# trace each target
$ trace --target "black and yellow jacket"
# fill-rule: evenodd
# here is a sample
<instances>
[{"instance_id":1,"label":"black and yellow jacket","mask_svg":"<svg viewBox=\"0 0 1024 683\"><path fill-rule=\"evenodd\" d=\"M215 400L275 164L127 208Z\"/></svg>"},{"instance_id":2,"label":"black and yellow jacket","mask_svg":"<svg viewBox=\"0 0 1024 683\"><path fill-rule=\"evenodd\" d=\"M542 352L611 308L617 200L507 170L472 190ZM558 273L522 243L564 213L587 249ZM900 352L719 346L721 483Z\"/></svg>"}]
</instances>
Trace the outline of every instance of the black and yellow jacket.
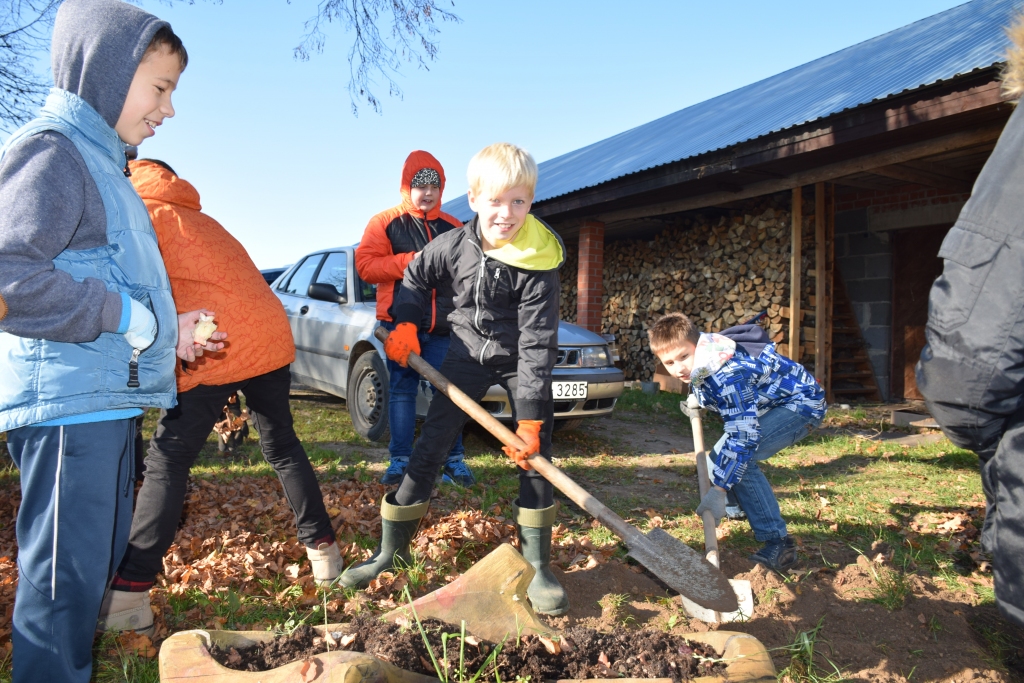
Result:
<instances>
[{"instance_id":1,"label":"black and yellow jacket","mask_svg":"<svg viewBox=\"0 0 1024 683\"><path fill-rule=\"evenodd\" d=\"M560 237L540 219L530 215L513 240L499 249L483 252L476 216L461 230L453 230L436 239L407 267L402 287L393 307L395 322L417 322L430 304L430 291L449 281L454 291L454 310L450 316L452 338L449 352L484 365L518 362L517 416L521 419L543 419L545 406L551 399L551 373L557 357L560 287L558 271L565 260L565 247Z\"/></svg>"}]
</instances>

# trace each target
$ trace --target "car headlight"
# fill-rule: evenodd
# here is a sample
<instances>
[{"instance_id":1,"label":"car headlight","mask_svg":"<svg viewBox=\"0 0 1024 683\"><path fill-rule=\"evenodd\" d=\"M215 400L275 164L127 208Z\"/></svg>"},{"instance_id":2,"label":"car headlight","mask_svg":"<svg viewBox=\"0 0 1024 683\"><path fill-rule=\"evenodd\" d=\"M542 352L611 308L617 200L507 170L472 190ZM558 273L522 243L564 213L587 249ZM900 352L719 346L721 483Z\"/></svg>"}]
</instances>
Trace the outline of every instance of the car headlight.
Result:
<instances>
[{"instance_id":1,"label":"car headlight","mask_svg":"<svg viewBox=\"0 0 1024 683\"><path fill-rule=\"evenodd\" d=\"M593 346L591 347L584 347L580 349L580 367L606 367L611 365L610 354L607 346Z\"/></svg>"}]
</instances>

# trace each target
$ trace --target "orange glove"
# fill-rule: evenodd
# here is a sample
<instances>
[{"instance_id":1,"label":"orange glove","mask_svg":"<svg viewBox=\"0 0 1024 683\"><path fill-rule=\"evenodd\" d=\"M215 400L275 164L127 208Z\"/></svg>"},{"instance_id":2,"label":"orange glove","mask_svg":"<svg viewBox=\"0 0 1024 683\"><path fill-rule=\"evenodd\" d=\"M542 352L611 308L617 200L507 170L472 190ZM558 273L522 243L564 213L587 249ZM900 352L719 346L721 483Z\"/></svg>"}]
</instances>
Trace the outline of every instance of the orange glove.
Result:
<instances>
[{"instance_id":1,"label":"orange glove","mask_svg":"<svg viewBox=\"0 0 1024 683\"><path fill-rule=\"evenodd\" d=\"M408 360L410 353L419 354L421 349L418 340L418 328L414 323L404 322L397 325L395 330L390 333L384 344L384 349L387 357L404 367L408 367Z\"/></svg>"},{"instance_id":2,"label":"orange glove","mask_svg":"<svg viewBox=\"0 0 1024 683\"><path fill-rule=\"evenodd\" d=\"M539 452L540 448L540 442L539 437L542 424L542 420L519 420L516 435L525 443L526 449L518 450L511 446L503 446L503 451L520 467L525 470L532 469L527 461L530 456Z\"/></svg>"}]
</instances>

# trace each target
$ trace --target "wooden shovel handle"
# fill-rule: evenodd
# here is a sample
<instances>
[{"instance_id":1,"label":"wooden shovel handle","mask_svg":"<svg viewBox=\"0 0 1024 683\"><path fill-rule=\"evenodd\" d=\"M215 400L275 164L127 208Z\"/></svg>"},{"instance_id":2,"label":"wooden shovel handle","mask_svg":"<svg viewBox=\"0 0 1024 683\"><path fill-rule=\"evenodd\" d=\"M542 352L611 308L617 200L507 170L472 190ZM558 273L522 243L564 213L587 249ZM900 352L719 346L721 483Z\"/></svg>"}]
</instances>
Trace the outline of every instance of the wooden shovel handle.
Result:
<instances>
[{"instance_id":1,"label":"wooden shovel handle","mask_svg":"<svg viewBox=\"0 0 1024 683\"><path fill-rule=\"evenodd\" d=\"M690 418L693 437L698 480L699 492L702 498L710 488L711 484L707 464L699 407L686 401L685 405L690 410L683 410ZM718 568L719 564L716 524L713 514L709 511L705 511L702 516L705 544L705 549L708 560Z\"/></svg>"},{"instance_id":2,"label":"wooden shovel handle","mask_svg":"<svg viewBox=\"0 0 1024 683\"><path fill-rule=\"evenodd\" d=\"M633 543L643 543L646 539L640 532L582 488L556 466L539 454L532 454L528 460L529 465L579 506L585 510L629 545ZM514 433L415 353L410 353L408 364L473 419L504 444L522 450L527 445ZM377 339L384 343L390 333L382 327L378 327L374 333Z\"/></svg>"}]
</instances>

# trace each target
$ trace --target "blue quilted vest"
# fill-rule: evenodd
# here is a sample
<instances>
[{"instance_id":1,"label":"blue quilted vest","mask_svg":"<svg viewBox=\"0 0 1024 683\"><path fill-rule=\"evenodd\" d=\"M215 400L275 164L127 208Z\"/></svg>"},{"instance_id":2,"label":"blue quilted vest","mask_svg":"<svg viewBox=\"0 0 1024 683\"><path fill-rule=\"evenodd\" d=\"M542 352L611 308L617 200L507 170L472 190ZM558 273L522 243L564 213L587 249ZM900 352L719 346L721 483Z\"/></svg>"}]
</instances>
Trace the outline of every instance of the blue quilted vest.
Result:
<instances>
[{"instance_id":1,"label":"blue quilted vest","mask_svg":"<svg viewBox=\"0 0 1024 683\"><path fill-rule=\"evenodd\" d=\"M47 421L103 411L151 406L170 409L176 402L175 365L176 361L177 317L168 279L147 209L123 172L126 148L116 133L90 105L75 94L54 87L38 117L15 132L0 151L0 158L25 138L43 131L56 131L71 140L83 158L102 197L107 219L107 246L84 250L65 250L53 260L55 268L68 272L77 282L91 277L105 282L108 291L123 292L151 308L159 325L156 341L139 356L139 387L128 389L129 365L133 350L121 333L103 333L91 343L70 343L24 338L0 331L0 423L0 432Z\"/></svg>"}]
</instances>

